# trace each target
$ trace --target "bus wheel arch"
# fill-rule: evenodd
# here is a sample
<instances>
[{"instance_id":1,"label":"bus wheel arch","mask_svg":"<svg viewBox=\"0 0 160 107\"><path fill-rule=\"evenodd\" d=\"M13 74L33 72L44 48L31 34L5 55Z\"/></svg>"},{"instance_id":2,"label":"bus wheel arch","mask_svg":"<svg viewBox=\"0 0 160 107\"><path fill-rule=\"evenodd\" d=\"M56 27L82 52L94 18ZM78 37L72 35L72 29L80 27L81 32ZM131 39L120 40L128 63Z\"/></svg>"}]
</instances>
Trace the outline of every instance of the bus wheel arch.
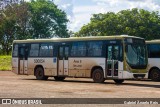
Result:
<instances>
[{"instance_id":1,"label":"bus wheel arch","mask_svg":"<svg viewBox=\"0 0 160 107\"><path fill-rule=\"evenodd\" d=\"M48 77L44 75L44 69L42 65L37 65L34 69L34 74L36 77L36 79L41 80L47 80L48 78Z\"/></svg>"},{"instance_id":2,"label":"bus wheel arch","mask_svg":"<svg viewBox=\"0 0 160 107\"><path fill-rule=\"evenodd\" d=\"M93 79L95 83L103 83L105 81L103 68L99 66L94 66L91 70L91 78Z\"/></svg>"},{"instance_id":3,"label":"bus wheel arch","mask_svg":"<svg viewBox=\"0 0 160 107\"><path fill-rule=\"evenodd\" d=\"M154 81L160 81L160 69L157 67L153 67L149 70L148 77L148 78L153 80Z\"/></svg>"}]
</instances>

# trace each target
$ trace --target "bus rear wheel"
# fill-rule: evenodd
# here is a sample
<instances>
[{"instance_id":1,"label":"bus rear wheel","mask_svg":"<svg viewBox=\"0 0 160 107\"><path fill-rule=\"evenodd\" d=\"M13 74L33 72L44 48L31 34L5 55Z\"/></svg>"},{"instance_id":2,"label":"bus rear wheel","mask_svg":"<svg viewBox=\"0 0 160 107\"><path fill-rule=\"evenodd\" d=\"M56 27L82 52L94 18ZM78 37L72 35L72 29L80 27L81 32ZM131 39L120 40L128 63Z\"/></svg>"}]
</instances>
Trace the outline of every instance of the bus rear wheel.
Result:
<instances>
[{"instance_id":1,"label":"bus rear wheel","mask_svg":"<svg viewBox=\"0 0 160 107\"><path fill-rule=\"evenodd\" d=\"M150 74L150 78L154 81L160 81L160 70L158 69L153 69Z\"/></svg>"},{"instance_id":2,"label":"bus rear wheel","mask_svg":"<svg viewBox=\"0 0 160 107\"><path fill-rule=\"evenodd\" d=\"M114 81L116 84L120 84L124 82L124 80L122 79L114 79Z\"/></svg>"},{"instance_id":3,"label":"bus rear wheel","mask_svg":"<svg viewBox=\"0 0 160 107\"><path fill-rule=\"evenodd\" d=\"M54 79L57 81L62 81L66 78L64 77L62 77L54 76Z\"/></svg>"},{"instance_id":4,"label":"bus rear wheel","mask_svg":"<svg viewBox=\"0 0 160 107\"><path fill-rule=\"evenodd\" d=\"M37 67L35 71L35 75L37 80L47 80L48 78L48 77L44 75L44 71L42 67Z\"/></svg>"},{"instance_id":5,"label":"bus rear wheel","mask_svg":"<svg viewBox=\"0 0 160 107\"><path fill-rule=\"evenodd\" d=\"M92 74L93 81L96 83L103 83L105 80L103 71L100 69L95 69Z\"/></svg>"}]
</instances>

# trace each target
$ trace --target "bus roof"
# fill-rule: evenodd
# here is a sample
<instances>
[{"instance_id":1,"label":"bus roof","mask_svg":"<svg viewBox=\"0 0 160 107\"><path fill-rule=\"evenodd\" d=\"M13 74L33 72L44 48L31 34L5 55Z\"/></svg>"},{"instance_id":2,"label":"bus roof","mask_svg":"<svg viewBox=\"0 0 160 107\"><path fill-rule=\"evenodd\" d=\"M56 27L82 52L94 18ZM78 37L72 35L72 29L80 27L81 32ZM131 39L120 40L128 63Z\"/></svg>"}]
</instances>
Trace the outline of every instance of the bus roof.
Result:
<instances>
[{"instance_id":1,"label":"bus roof","mask_svg":"<svg viewBox=\"0 0 160 107\"><path fill-rule=\"evenodd\" d=\"M160 43L160 39L156 39L158 40L154 40L146 41L147 44L155 44Z\"/></svg>"},{"instance_id":2,"label":"bus roof","mask_svg":"<svg viewBox=\"0 0 160 107\"><path fill-rule=\"evenodd\" d=\"M58 38L44 39L34 39L20 40L14 40L13 43L23 43L38 42L59 42L72 41L76 41L91 40L113 40L127 38L133 38L144 39L142 38L133 36L123 35L118 35L114 36L95 36L81 37L77 37L63 38Z\"/></svg>"}]
</instances>

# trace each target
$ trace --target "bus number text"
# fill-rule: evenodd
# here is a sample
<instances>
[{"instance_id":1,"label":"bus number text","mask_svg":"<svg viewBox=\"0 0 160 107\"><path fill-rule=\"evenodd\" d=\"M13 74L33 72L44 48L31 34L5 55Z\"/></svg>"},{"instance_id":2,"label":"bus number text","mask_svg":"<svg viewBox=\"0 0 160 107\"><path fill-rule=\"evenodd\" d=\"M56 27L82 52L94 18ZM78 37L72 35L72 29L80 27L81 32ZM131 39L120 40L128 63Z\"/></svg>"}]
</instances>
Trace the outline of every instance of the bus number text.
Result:
<instances>
[{"instance_id":1,"label":"bus number text","mask_svg":"<svg viewBox=\"0 0 160 107\"><path fill-rule=\"evenodd\" d=\"M43 59L34 59L34 63L45 63L45 60Z\"/></svg>"}]
</instances>

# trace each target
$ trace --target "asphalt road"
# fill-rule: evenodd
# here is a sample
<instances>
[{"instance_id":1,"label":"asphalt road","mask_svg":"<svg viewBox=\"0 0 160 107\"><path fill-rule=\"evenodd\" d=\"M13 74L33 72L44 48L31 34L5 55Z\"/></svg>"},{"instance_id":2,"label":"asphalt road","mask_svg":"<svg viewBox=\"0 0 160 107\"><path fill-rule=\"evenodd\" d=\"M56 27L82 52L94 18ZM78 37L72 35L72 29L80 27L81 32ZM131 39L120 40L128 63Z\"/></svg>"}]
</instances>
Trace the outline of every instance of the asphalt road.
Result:
<instances>
[{"instance_id":1,"label":"asphalt road","mask_svg":"<svg viewBox=\"0 0 160 107\"><path fill-rule=\"evenodd\" d=\"M18 75L15 74L10 71L0 71L0 98L160 98L160 82L155 82L148 80L127 80L122 84L115 84L113 80L106 80L103 84L95 83L94 83L92 79L82 78L67 78L63 81L55 81L54 78L50 78L46 81L44 81L36 80L34 76ZM151 105L154 107L155 106L156 107L160 105ZM65 106L63 105L55 105L58 106ZM88 105L86 106L91 106L93 107L93 105ZM65 105L68 106L74 106L72 105ZM79 107L81 105L75 105ZM125 107L125 105L122 106Z\"/></svg>"}]
</instances>

